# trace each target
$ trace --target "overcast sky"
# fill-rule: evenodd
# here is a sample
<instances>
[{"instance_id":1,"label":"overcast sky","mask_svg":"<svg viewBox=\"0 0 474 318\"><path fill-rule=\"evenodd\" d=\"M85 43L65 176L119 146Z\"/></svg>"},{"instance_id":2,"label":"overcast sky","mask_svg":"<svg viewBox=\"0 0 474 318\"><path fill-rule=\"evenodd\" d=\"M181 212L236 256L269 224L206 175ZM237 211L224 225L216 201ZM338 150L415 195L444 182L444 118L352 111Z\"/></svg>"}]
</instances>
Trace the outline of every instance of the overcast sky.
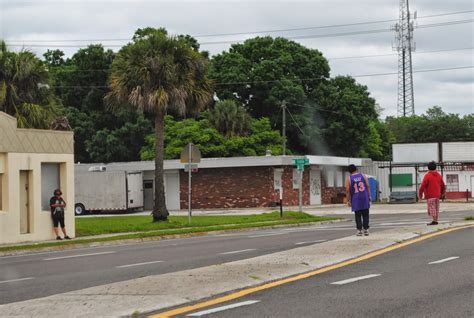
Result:
<instances>
[{"instance_id":1,"label":"overcast sky","mask_svg":"<svg viewBox=\"0 0 474 318\"><path fill-rule=\"evenodd\" d=\"M100 42L116 51L130 38L136 29L148 26L166 28L171 34L192 34L201 42L201 47L214 55L228 49L230 44L217 42L241 41L258 34L221 35L225 33L234 33L301 28L398 19L398 0L358 0L268 1L263 0L245 1L207 0L169 1L135 0L83 0L79 1L21 0L0 0L0 36L15 49L20 49L21 45L40 55L48 48L60 48L70 56L80 47L84 47L88 44ZM474 59L473 55L474 35L473 12L429 17L433 15L474 10L474 0L411 0L410 11L417 12L416 26L458 21L463 23L415 29L416 51L413 55L413 67L414 71L463 67L472 67L454 70L414 73L415 113L420 114L433 105L441 105L446 112L464 114L474 113ZM364 75L397 72L397 56L392 49L394 32L381 32L346 36L314 37L294 40L308 47L320 50L330 62L331 75ZM368 86L372 95L384 110L382 116L397 115L397 75L357 77L358 81ZM287 32L258 33L291 38L301 36L389 29L396 21L341 27L319 28ZM366 55L384 55L375 57L336 59L342 57L367 56ZM50 42L53 40L87 40L79 41ZM114 41L93 41L96 39L119 39ZM426 51L450 50L442 52L428 52ZM215 36L202 35L222 34Z\"/></svg>"}]
</instances>

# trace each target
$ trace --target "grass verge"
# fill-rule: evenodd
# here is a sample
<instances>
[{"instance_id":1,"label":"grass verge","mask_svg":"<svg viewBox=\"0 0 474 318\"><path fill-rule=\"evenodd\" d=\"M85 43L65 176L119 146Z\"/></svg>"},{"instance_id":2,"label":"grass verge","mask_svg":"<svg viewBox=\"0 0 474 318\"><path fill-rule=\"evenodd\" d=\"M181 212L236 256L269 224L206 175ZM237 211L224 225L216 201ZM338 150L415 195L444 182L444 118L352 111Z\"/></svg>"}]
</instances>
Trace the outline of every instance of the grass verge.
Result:
<instances>
[{"instance_id":1,"label":"grass verge","mask_svg":"<svg viewBox=\"0 0 474 318\"><path fill-rule=\"evenodd\" d=\"M466 219L464 220L469 221L473 221L474 220L474 216L468 216L464 218Z\"/></svg>"},{"instance_id":2,"label":"grass verge","mask_svg":"<svg viewBox=\"0 0 474 318\"><path fill-rule=\"evenodd\" d=\"M289 211L284 211L284 218L280 218L279 212L274 212L257 215L235 216L194 216L191 225L188 224L187 216L170 216L168 221L155 223L151 222L151 216L125 216L82 218L76 218L76 239L69 241L65 241L38 243L0 247L0 252L5 252L18 250L35 249L78 244L83 244L131 239L140 239L145 238L218 231L262 227L269 227L277 225L286 225L327 221L339 219L335 218L313 216L305 213ZM100 234L116 234L116 235L105 237L96 237L80 238L86 236L102 235Z\"/></svg>"}]
</instances>

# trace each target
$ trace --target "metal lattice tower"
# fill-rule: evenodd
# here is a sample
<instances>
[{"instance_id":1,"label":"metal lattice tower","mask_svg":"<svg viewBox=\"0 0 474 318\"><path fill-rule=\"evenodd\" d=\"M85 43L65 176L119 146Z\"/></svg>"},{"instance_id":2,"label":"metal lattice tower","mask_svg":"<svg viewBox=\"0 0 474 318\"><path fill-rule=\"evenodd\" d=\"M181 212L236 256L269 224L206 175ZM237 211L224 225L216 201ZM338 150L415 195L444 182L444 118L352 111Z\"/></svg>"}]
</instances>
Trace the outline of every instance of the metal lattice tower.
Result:
<instances>
[{"instance_id":1,"label":"metal lattice tower","mask_svg":"<svg viewBox=\"0 0 474 318\"><path fill-rule=\"evenodd\" d=\"M414 115L414 96L413 85L412 62L412 53L415 49L415 45L413 39L414 22L413 21L416 16L412 19L409 9L409 0L400 0L399 22L394 27L396 34L396 43L393 48L398 52L398 116L407 116Z\"/></svg>"}]
</instances>

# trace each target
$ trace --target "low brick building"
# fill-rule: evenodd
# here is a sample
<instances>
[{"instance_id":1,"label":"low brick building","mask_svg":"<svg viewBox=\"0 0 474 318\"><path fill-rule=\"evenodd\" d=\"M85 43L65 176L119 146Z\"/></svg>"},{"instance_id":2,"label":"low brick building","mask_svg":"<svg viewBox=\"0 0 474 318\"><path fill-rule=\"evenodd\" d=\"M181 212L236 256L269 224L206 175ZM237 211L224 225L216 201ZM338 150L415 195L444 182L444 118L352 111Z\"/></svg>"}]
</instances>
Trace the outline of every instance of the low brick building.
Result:
<instances>
[{"instance_id":1,"label":"low brick building","mask_svg":"<svg viewBox=\"0 0 474 318\"><path fill-rule=\"evenodd\" d=\"M204 158L198 166L198 171L192 174L192 208L200 209L241 208L274 206L279 200L281 188L283 195L283 205L288 206L298 205L299 182L299 173L293 164L293 160L302 156L263 156L259 157L209 158ZM302 181L303 196L303 205L315 205L335 203L342 203L345 195L344 180L347 174L346 169L348 164L354 164L358 166L366 166L371 164L371 160L362 158L349 158L326 156L306 156L310 163L305 168ZM188 173L183 171L184 165L178 160L166 160L164 164L165 174L165 186L167 205L170 210L188 209ZM100 164L94 164L104 166L107 171L143 171L145 209L151 209L153 205L154 173L154 161L149 161L139 162ZM76 165L76 174L87 170L94 165L87 164Z\"/></svg>"},{"instance_id":2,"label":"low brick building","mask_svg":"<svg viewBox=\"0 0 474 318\"><path fill-rule=\"evenodd\" d=\"M272 156L270 157L255 157L203 159L200 170L192 175L192 199L193 208L204 209L228 208L266 207L275 205L279 200L280 185L282 185L283 206L293 206L298 205L299 186L299 174L292 161L297 156ZM365 165L370 163L370 159L317 156L305 156L310 160L303 173L302 186L302 197L303 205L313 205L337 203L342 203L345 196L344 178L348 174L345 172L348 164ZM180 209L188 208L188 174L180 169Z\"/></svg>"}]
</instances>

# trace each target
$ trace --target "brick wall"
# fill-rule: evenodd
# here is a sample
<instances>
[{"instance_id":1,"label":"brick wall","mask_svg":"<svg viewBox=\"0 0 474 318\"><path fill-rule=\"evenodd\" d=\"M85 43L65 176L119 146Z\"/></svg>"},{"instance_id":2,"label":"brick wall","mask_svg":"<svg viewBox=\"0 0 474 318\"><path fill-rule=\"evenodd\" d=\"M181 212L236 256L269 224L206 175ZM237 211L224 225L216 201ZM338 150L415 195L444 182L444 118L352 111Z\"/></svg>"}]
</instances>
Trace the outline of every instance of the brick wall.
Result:
<instances>
[{"instance_id":1,"label":"brick wall","mask_svg":"<svg viewBox=\"0 0 474 318\"><path fill-rule=\"evenodd\" d=\"M345 191L346 193L345 187L327 187L326 173L322 173L322 179L321 177L322 187L322 194L321 192L322 197L321 200L322 204L344 203Z\"/></svg>"},{"instance_id":2,"label":"brick wall","mask_svg":"<svg viewBox=\"0 0 474 318\"><path fill-rule=\"evenodd\" d=\"M192 202L193 208L201 209L228 208L265 207L271 206L273 202L279 201L279 193L274 188L274 167L243 167L241 168L219 168L201 169L192 175L192 184L193 198ZM285 206L292 205L298 205L298 189L293 189L293 167L285 167L282 175L283 185L283 203ZM188 209L188 174L181 170L180 173L180 200L182 209ZM303 176L303 205L309 205L309 169L306 169Z\"/></svg>"}]
</instances>

